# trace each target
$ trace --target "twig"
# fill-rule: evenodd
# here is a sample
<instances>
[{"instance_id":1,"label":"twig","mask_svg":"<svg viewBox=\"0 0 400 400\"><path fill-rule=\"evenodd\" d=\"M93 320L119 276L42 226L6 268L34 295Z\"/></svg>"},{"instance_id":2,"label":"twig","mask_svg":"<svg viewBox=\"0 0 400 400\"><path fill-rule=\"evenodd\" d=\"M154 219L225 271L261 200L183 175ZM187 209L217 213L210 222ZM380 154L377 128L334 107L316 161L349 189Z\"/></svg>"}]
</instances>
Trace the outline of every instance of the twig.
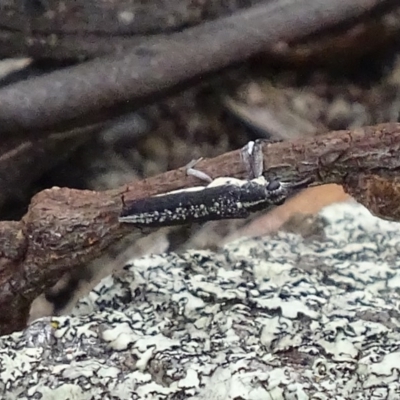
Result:
<instances>
[{"instance_id":1,"label":"twig","mask_svg":"<svg viewBox=\"0 0 400 400\"><path fill-rule=\"evenodd\" d=\"M372 10L377 6L387 4L391 0L337 0L333 2L329 0L286 0L263 4L215 21L209 22L170 36L146 40L123 55L115 55L99 59L6 87L0 91L0 124L2 133L25 132L42 132L64 128L66 123L74 123L78 118L91 116L86 123L104 120L110 116L132 110L134 100L143 104L147 96L171 87L186 80L221 68L242 60L263 51L279 42L285 42L303 37L318 30L361 15Z\"/></svg>"},{"instance_id":2,"label":"twig","mask_svg":"<svg viewBox=\"0 0 400 400\"><path fill-rule=\"evenodd\" d=\"M22 2L18 0L9 0L0 4L0 28L6 31L28 33L27 24L29 28L30 40L34 39L36 34L41 34L46 41L46 35L74 35L83 37L87 35L96 35L100 38L145 35L174 31L200 23L206 18L213 19L233 12L238 9L254 5L258 0L243 0L239 2L235 0L204 0L197 2L193 2L170 0L149 0L142 2L131 0L114 0L106 2L95 0L75 0L71 2L66 2L61 8L58 2L46 2L42 1Z\"/></svg>"},{"instance_id":3,"label":"twig","mask_svg":"<svg viewBox=\"0 0 400 400\"><path fill-rule=\"evenodd\" d=\"M130 200L184 187L203 184L193 177L187 177L182 168L114 190L103 192L83 191L65 188L53 188L42 191L32 199L28 212L20 222L0 222L0 308L5 311L0 315L0 333L4 334L24 328L32 300L57 281L62 274L102 254L105 248L134 229L119 224L117 218L122 207L121 194ZM348 192L363 202L370 192L359 187L358 177L372 173L388 180L400 172L400 124L383 124L352 131L340 131L306 139L275 143L267 143L263 146L265 175L275 174L283 180L300 180L305 177L314 176L316 184L335 183L344 184ZM245 177L246 172L238 150L199 163L196 167L214 178L221 176ZM392 216L386 200L384 211L388 211L387 217ZM400 204L399 198L392 198L396 205ZM137 228L136 232L139 236L142 232Z\"/></svg>"},{"instance_id":4,"label":"twig","mask_svg":"<svg viewBox=\"0 0 400 400\"><path fill-rule=\"evenodd\" d=\"M374 215L384 219L400 222L400 178L396 176L392 178L385 177L375 174L361 173L363 174L353 175L344 183L344 189L354 197L357 201L365 206Z\"/></svg>"},{"instance_id":5,"label":"twig","mask_svg":"<svg viewBox=\"0 0 400 400\"><path fill-rule=\"evenodd\" d=\"M30 3L11 0L4 4L0 4L0 55L7 57L21 55L46 58L79 59L103 55L120 51L145 40L150 35L166 35L203 22L227 15L238 10L260 3L259 0L228 1L224 0L204 0L200 2L153 0L138 3L131 0L118 0L110 2L77 0L62 7L57 7L57 3L34 2ZM286 5L298 0L264 0L265 5L280 8L285 12ZM310 5L313 12L316 0ZM323 5L326 0L319 0ZM334 6L340 8L341 3ZM378 18L375 12L374 19Z\"/></svg>"},{"instance_id":6,"label":"twig","mask_svg":"<svg viewBox=\"0 0 400 400\"><path fill-rule=\"evenodd\" d=\"M0 145L0 207L6 203L21 197L28 187L45 172L52 167L68 157L80 146L86 142L92 137L93 133L98 131L102 125L99 124L75 129L71 131L58 134L54 134L39 140L31 140L20 137L10 138L10 140L4 140Z\"/></svg>"}]
</instances>

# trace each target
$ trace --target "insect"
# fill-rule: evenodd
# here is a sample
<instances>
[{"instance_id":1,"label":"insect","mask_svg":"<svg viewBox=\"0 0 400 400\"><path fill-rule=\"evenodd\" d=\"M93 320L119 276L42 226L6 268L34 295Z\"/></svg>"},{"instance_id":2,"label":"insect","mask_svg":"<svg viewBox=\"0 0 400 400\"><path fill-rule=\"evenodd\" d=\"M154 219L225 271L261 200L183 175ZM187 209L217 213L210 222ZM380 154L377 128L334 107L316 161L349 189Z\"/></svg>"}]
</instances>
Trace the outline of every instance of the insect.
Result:
<instances>
[{"instance_id":1,"label":"insect","mask_svg":"<svg viewBox=\"0 0 400 400\"><path fill-rule=\"evenodd\" d=\"M214 220L245 218L252 212L261 210L273 205L279 205L283 203L292 190L304 188L310 183L310 178L296 183L285 183L275 179L269 181L262 175L263 165L262 145L258 142L249 142L242 150L242 159L246 166L249 174L253 179L245 180L227 177L218 178L213 180L206 174L193 168L199 160L191 162L186 168L188 175L193 175L209 184L205 186L198 186L169 192L142 199L135 200L124 205L123 209L119 217L119 222L133 224L140 227L159 227L184 224L192 222L204 222Z\"/></svg>"}]
</instances>

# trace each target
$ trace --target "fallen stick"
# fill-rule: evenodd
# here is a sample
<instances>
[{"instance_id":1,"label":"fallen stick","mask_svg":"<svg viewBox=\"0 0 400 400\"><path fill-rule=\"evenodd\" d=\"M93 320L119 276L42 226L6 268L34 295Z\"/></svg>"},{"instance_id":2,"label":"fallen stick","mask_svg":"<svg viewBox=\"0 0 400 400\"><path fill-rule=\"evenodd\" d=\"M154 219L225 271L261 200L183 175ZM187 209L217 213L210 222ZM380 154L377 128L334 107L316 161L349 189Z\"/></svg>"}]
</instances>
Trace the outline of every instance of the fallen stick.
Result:
<instances>
[{"instance_id":1,"label":"fallen stick","mask_svg":"<svg viewBox=\"0 0 400 400\"><path fill-rule=\"evenodd\" d=\"M277 44L298 40L321 29L355 18L372 11L375 7L389 4L390 0L318 0L283 0L263 3L226 17L184 30L180 33L148 39L120 54L111 55L25 81L10 85L0 90L0 117L1 135L13 133L30 133L36 136L52 131L73 128L83 117L86 124L98 122L132 110L138 104L143 105L150 96L173 87L197 76L212 72L260 53Z\"/></svg>"},{"instance_id":2,"label":"fallen stick","mask_svg":"<svg viewBox=\"0 0 400 400\"><path fill-rule=\"evenodd\" d=\"M63 274L101 255L108 246L136 228L117 223L122 206L122 194L128 201L176 189L204 184L195 178L186 176L184 167L110 191L97 192L56 187L42 191L33 197L28 211L21 221L0 221L0 306L4 312L0 315L0 333L4 334L25 328L31 302L42 292L56 283ZM383 217L400 220L398 186L395 180L400 168L400 123L390 123L347 131L338 131L319 136L276 143L263 144L264 172L267 177L273 175L283 180L299 180L313 176L315 185L330 183L342 184L348 193ZM240 156L240 149L211 159L201 161L195 167L214 178L225 176L243 178L247 175ZM390 193L391 197L381 203L378 190L371 191L371 187L379 187L379 181L386 188L382 195ZM141 235L141 231L136 229L137 236Z\"/></svg>"}]
</instances>

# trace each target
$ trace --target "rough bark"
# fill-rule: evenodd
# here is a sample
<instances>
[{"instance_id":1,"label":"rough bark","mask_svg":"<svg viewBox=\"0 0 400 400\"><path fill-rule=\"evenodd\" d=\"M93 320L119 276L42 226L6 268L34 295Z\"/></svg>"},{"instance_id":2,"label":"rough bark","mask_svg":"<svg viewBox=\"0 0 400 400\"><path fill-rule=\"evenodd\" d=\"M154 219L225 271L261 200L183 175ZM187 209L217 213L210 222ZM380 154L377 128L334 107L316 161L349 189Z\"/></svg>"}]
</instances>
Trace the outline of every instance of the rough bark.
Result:
<instances>
[{"instance_id":1,"label":"rough bark","mask_svg":"<svg viewBox=\"0 0 400 400\"><path fill-rule=\"evenodd\" d=\"M144 197L171 190L201 184L196 178L186 177L183 167L115 190L102 192L83 191L57 187L40 192L33 198L28 211L20 222L0 222L0 306L5 311L0 318L0 334L8 333L24 328L31 301L45 289L51 286L66 272L100 255L106 247L135 228L120 225L117 219L122 206L121 195L127 200ZM300 180L307 177L314 177L315 184L336 183L343 184L348 192L375 212L386 218L397 218L389 204L390 199L380 200L378 190L370 191L360 185L355 177L373 175L386 179L385 185L398 174L400 166L400 124L384 124L376 126L357 129L353 131L338 131L312 138L275 143L267 143L263 145L264 161L264 171L267 177L274 175L284 180ZM196 167L214 178L224 176L245 177L246 172L238 150L200 163ZM392 202L399 204L394 188ZM137 228L137 235L143 233Z\"/></svg>"}]
</instances>

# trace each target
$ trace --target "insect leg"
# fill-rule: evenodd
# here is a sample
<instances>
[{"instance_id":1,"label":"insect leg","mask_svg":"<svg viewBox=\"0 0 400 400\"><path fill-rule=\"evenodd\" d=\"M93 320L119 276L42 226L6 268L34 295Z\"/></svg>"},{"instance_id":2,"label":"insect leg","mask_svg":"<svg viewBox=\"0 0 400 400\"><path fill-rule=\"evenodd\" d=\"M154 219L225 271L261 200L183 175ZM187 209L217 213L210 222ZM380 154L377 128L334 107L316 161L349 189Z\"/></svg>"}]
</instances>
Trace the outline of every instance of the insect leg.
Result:
<instances>
[{"instance_id":1,"label":"insect leg","mask_svg":"<svg viewBox=\"0 0 400 400\"><path fill-rule=\"evenodd\" d=\"M254 145L254 141L249 141L241 150L241 159L246 168L248 180L254 178L254 171L252 170L252 166L250 161L252 153L253 153Z\"/></svg>"},{"instance_id":2,"label":"insect leg","mask_svg":"<svg viewBox=\"0 0 400 400\"><path fill-rule=\"evenodd\" d=\"M286 189L304 189L308 187L314 180L312 177L308 177L300 181L294 182L281 182L281 185Z\"/></svg>"},{"instance_id":3,"label":"insect leg","mask_svg":"<svg viewBox=\"0 0 400 400\"><path fill-rule=\"evenodd\" d=\"M253 179L262 176L263 170L263 159L262 146L261 141L257 140L255 141L250 141L247 145L242 148L241 152L241 156L242 160L246 167L249 179Z\"/></svg>"},{"instance_id":4,"label":"insect leg","mask_svg":"<svg viewBox=\"0 0 400 400\"><path fill-rule=\"evenodd\" d=\"M186 165L186 174L189 176L193 176L197 178L207 182L210 183L213 181L211 177L207 174L201 171L194 168L193 168L196 164L202 160L202 158L200 158L196 160L193 160Z\"/></svg>"}]
</instances>

